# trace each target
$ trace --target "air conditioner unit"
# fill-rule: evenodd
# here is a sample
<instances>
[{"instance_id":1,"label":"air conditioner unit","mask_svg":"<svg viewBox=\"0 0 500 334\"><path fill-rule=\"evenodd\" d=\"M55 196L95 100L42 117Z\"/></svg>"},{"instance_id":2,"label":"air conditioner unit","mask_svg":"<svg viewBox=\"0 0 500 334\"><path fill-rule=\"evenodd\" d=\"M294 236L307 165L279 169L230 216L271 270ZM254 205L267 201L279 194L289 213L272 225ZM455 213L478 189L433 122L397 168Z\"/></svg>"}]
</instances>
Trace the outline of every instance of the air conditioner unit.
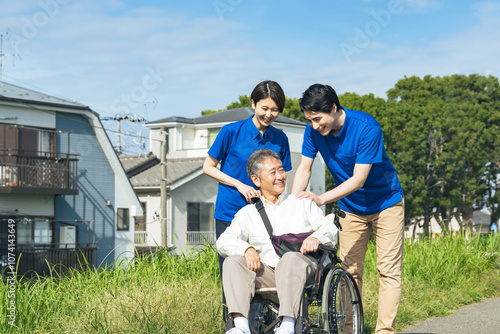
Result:
<instances>
[{"instance_id":1,"label":"air conditioner unit","mask_svg":"<svg viewBox=\"0 0 500 334\"><path fill-rule=\"evenodd\" d=\"M60 230L60 235L59 237L61 246L59 247L64 248L75 248L75 244L77 243L76 236L76 227L74 226L61 226L59 232ZM68 245L63 245L66 244Z\"/></svg>"}]
</instances>

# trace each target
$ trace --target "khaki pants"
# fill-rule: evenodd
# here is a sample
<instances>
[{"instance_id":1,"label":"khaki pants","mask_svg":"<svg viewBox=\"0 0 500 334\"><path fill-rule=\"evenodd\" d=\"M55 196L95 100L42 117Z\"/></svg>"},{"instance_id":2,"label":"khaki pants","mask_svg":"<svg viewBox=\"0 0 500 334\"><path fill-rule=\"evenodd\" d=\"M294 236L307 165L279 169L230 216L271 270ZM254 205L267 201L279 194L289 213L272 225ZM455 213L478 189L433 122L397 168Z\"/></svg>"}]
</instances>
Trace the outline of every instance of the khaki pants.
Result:
<instances>
[{"instance_id":1,"label":"khaki pants","mask_svg":"<svg viewBox=\"0 0 500 334\"><path fill-rule=\"evenodd\" d=\"M247 268L245 258L241 256L231 256L225 259L223 266L223 285L229 314L234 313L240 313L248 319L250 303L255 293L255 289L264 288L277 288L278 296L280 303L279 312L278 316L287 316L296 319L298 315L304 286L313 282L318 263L312 258L297 252L288 252L281 259L275 269L264 264L262 265L263 269L257 274Z\"/></svg>"},{"instance_id":2,"label":"khaki pants","mask_svg":"<svg viewBox=\"0 0 500 334\"><path fill-rule=\"evenodd\" d=\"M401 272L404 242L404 200L379 213L361 216L346 212L346 217L340 220L343 230L339 232L340 248L339 255L342 260L342 266L353 275L361 292L362 289L362 280L366 251L371 232L373 232L376 238L377 264L379 275L379 287L378 318L375 333L395 333L395 321L401 297L402 287Z\"/></svg>"}]
</instances>

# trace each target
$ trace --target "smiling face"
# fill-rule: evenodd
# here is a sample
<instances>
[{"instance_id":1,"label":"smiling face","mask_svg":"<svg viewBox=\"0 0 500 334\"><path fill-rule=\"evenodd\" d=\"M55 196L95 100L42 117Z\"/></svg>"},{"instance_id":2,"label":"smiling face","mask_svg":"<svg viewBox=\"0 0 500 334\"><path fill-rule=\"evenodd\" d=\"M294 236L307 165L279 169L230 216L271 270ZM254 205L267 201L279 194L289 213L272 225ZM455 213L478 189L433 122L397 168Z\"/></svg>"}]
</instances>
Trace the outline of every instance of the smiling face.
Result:
<instances>
[{"instance_id":1,"label":"smiling face","mask_svg":"<svg viewBox=\"0 0 500 334\"><path fill-rule=\"evenodd\" d=\"M330 133L334 135L338 134L342 128L345 116L343 109L337 110L335 104L330 113L311 111L304 111L304 115L309 124L314 130L318 131L321 135L326 136Z\"/></svg>"},{"instance_id":2,"label":"smiling face","mask_svg":"<svg viewBox=\"0 0 500 334\"><path fill-rule=\"evenodd\" d=\"M265 198L274 203L277 199L285 190L287 175L283 167L282 163L278 160L272 157L267 157L262 163L262 167L260 170L260 176L252 175L251 178L254 183L260 190Z\"/></svg>"},{"instance_id":3,"label":"smiling face","mask_svg":"<svg viewBox=\"0 0 500 334\"><path fill-rule=\"evenodd\" d=\"M255 116L253 117L253 121L258 130L262 132L266 131L267 129L279 115L279 109L277 105L274 100L269 97L268 98L262 99L255 103L252 100L252 106L255 110Z\"/></svg>"}]
</instances>

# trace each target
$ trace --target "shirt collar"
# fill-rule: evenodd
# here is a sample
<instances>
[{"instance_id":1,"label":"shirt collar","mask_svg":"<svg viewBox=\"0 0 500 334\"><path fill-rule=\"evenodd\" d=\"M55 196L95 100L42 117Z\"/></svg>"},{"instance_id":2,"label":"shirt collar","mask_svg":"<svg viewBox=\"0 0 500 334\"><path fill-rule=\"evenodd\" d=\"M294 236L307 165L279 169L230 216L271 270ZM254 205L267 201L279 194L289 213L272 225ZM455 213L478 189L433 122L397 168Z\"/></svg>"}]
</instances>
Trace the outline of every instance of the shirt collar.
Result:
<instances>
[{"instance_id":1,"label":"shirt collar","mask_svg":"<svg viewBox=\"0 0 500 334\"><path fill-rule=\"evenodd\" d=\"M344 123L340 132L337 136L334 137L338 138L345 138L346 133L350 118L350 111L342 106L341 106L345 113L345 116Z\"/></svg>"},{"instance_id":2,"label":"shirt collar","mask_svg":"<svg viewBox=\"0 0 500 334\"><path fill-rule=\"evenodd\" d=\"M253 117L256 115L253 115L246 121L249 128L250 133L251 131L252 139L263 139L267 138L268 134L268 133L271 129L271 126L269 126L267 130L262 134L257 128L253 122Z\"/></svg>"},{"instance_id":3,"label":"shirt collar","mask_svg":"<svg viewBox=\"0 0 500 334\"><path fill-rule=\"evenodd\" d=\"M271 205L275 206L279 205L283 202L284 198L285 197L283 193L278 197L278 201L275 203L273 203L265 198L261 195L261 199L264 204L267 205Z\"/></svg>"}]
</instances>

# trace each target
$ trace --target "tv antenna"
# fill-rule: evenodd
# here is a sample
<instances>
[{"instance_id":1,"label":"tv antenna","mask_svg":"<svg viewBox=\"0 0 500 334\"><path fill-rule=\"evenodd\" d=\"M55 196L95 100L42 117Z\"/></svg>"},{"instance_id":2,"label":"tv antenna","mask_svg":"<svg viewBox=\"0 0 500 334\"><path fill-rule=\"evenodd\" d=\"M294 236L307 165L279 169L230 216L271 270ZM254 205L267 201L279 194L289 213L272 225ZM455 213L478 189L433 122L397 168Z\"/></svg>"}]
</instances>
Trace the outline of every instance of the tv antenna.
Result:
<instances>
[{"instance_id":1,"label":"tv antenna","mask_svg":"<svg viewBox=\"0 0 500 334\"><path fill-rule=\"evenodd\" d=\"M132 101L133 103L142 104L144 107L144 118L146 119L148 118L147 113L147 105L150 104L151 104L155 107L152 109L155 109L158 103L158 102L155 96L152 96L153 100L149 101Z\"/></svg>"},{"instance_id":2,"label":"tv antenna","mask_svg":"<svg viewBox=\"0 0 500 334\"><path fill-rule=\"evenodd\" d=\"M0 83L2 80L3 60L3 57L10 56L14 57L13 58L13 68L15 65L15 60L16 56L19 56L15 53L4 53L3 48L3 41L4 33L0 34ZM10 34L10 32L7 32L4 34L8 37Z\"/></svg>"}]
</instances>

